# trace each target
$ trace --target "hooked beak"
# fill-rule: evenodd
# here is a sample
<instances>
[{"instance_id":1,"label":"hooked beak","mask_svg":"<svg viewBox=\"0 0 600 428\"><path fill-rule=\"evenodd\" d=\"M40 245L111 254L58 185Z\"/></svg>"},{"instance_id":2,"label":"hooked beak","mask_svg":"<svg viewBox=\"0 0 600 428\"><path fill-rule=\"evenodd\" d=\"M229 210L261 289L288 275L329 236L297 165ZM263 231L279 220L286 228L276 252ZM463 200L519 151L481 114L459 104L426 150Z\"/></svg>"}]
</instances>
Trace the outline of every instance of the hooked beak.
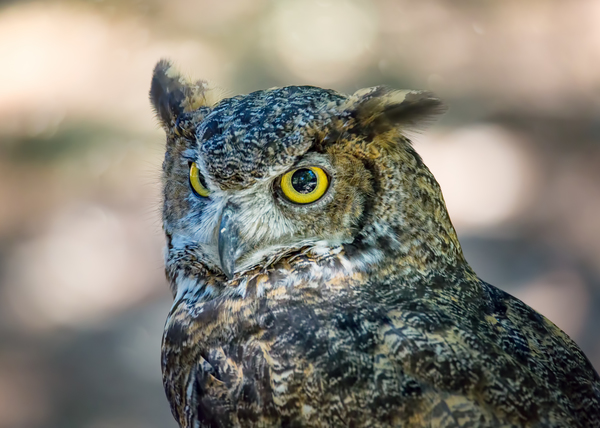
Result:
<instances>
[{"instance_id":1,"label":"hooked beak","mask_svg":"<svg viewBox=\"0 0 600 428\"><path fill-rule=\"evenodd\" d=\"M218 237L218 250L221 267L226 276L231 279L235 271L235 263L244 251L245 247L239 235L239 229L234 221L235 207L228 203L223 210L220 223Z\"/></svg>"}]
</instances>

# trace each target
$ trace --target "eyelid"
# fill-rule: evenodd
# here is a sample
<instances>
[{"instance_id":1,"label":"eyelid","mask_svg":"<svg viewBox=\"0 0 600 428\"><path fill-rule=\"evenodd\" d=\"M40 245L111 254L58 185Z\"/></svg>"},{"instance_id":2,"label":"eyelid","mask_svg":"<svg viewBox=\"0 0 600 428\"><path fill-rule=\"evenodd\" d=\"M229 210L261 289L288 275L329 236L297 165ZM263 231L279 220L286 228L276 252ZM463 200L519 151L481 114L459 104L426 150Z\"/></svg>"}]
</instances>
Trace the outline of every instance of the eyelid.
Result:
<instances>
[{"instance_id":1,"label":"eyelid","mask_svg":"<svg viewBox=\"0 0 600 428\"><path fill-rule=\"evenodd\" d=\"M189 177L189 181L194 193L201 197L205 198L209 196L211 192L202 184L201 178L201 174L197 165L194 161L190 165Z\"/></svg>"}]
</instances>

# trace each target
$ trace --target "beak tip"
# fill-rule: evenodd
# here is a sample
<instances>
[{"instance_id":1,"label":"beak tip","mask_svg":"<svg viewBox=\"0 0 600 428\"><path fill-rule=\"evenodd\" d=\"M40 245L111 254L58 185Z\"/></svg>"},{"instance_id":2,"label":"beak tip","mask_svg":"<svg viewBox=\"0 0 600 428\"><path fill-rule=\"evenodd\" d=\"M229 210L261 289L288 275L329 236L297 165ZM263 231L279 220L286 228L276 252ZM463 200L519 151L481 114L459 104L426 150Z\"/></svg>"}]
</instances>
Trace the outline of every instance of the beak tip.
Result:
<instances>
[{"instance_id":1,"label":"beak tip","mask_svg":"<svg viewBox=\"0 0 600 428\"><path fill-rule=\"evenodd\" d=\"M235 266L232 264L223 264L222 262L222 269L228 280L231 280L233 277L235 270Z\"/></svg>"},{"instance_id":2,"label":"beak tip","mask_svg":"<svg viewBox=\"0 0 600 428\"><path fill-rule=\"evenodd\" d=\"M232 253L233 252L221 251L219 256L221 268L224 274L230 279L234 276L235 270L235 262L236 258Z\"/></svg>"}]
</instances>

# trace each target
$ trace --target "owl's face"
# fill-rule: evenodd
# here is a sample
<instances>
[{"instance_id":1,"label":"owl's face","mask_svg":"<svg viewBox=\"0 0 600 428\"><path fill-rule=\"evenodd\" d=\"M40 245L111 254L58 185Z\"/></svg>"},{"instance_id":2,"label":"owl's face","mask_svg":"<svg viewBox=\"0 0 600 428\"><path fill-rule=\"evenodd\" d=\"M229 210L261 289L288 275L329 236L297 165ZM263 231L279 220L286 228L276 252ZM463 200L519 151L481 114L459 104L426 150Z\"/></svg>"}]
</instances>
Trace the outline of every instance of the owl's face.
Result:
<instances>
[{"instance_id":1,"label":"owl's face","mask_svg":"<svg viewBox=\"0 0 600 428\"><path fill-rule=\"evenodd\" d=\"M303 247L334 247L352 241L369 196L373 194L372 175L356 157L341 150L339 144L315 148L331 121L331 112L345 99L331 92L309 87L290 87L257 92L244 97L225 99L205 114L201 122L194 125L193 138L183 140L181 150L169 165L166 179L170 187L176 182L180 191L165 193L165 206L178 208L165 212L173 247L195 248L229 277L266 260Z\"/></svg>"},{"instance_id":2,"label":"owl's face","mask_svg":"<svg viewBox=\"0 0 600 428\"><path fill-rule=\"evenodd\" d=\"M363 90L351 97L314 87L288 87L255 92L248 95L209 102L211 93L202 83L190 84L174 73L168 63L160 62L155 70L150 97L167 133L167 151L164 163L164 226L168 239L167 265L185 258L188 271L197 263L225 281L258 265L266 266L303 249L318 253L369 239L367 235L386 226L372 221L377 205L373 200L394 189L382 189L383 183L391 179L379 165L386 154L418 167L420 160L397 130L398 123L411 126L440 107L439 101L426 93L402 93L381 88ZM401 192L401 180L398 180L396 192Z\"/></svg>"}]
</instances>

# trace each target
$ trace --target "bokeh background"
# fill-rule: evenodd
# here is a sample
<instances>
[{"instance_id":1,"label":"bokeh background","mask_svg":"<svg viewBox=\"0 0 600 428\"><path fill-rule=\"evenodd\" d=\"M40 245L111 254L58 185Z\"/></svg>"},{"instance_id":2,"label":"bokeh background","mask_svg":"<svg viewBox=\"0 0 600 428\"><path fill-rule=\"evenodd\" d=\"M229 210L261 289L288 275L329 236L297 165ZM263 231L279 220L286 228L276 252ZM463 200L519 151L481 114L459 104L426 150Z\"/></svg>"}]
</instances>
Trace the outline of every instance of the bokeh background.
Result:
<instances>
[{"instance_id":1,"label":"bokeh background","mask_svg":"<svg viewBox=\"0 0 600 428\"><path fill-rule=\"evenodd\" d=\"M416 140L416 147L439 180L468 259L482 278L519 297L555 322L580 344L595 366L600 368L600 11L599 1L386 1L144 0L48 1L0 1L0 428L60 428L175 427L161 386L159 359L160 335L171 300L163 273L160 213L160 169L164 140L147 100L152 66L162 57L172 58L189 76L208 79L233 94L289 84L312 84L349 92L383 83L398 88L425 88L437 92L451 107L444 119Z\"/></svg>"}]
</instances>

